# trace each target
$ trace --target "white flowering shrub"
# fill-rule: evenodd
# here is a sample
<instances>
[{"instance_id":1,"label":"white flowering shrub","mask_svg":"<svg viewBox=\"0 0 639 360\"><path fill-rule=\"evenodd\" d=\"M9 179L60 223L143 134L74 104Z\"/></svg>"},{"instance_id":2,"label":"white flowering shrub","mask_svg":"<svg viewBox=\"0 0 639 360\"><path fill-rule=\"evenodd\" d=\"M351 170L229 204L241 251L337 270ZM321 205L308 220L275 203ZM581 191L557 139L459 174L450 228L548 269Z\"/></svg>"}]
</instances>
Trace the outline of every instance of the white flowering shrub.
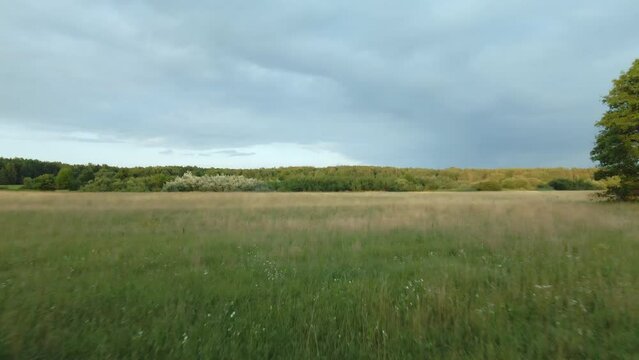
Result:
<instances>
[{"instance_id":1,"label":"white flowering shrub","mask_svg":"<svg viewBox=\"0 0 639 360\"><path fill-rule=\"evenodd\" d=\"M267 184L259 180L242 176L228 175L213 175L195 176L190 172L186 172L183 176L177 177L172 181L165 183L162 190L170 192L201 191L206 192L223 192L246 191L264 191L268 190Z\"/></svg>"}]
</instances>

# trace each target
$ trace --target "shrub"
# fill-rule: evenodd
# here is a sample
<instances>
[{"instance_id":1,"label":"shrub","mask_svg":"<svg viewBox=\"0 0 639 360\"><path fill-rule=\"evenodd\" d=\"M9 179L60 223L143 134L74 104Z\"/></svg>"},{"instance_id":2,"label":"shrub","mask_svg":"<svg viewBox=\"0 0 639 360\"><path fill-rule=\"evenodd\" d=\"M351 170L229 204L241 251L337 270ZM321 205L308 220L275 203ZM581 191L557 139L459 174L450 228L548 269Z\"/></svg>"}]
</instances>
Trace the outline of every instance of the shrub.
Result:
<instances>
[{"instance_id":1,"label":"shrub","mask_svg":"<svg viewBox=\"0 0 639 360\"><path fill-rule=\"evenodd\" d=\"M593 182L589 180L580 179L574 180L564 178L561 178L552 180L547 184L555 190L563 191L570 190L598 190L602 188L602 186Z\"/></svg>"},{"instance_id":2,"label":"shrub","mask_svg":"<svg viewBox=\"0 0 639 360\"><path fill-rule=\"evenodd\" d=\"M145 178L129 178L119 182L119 186L120 185L116 191L131 192L145 192L149 191L147 185L146 187Z\"/></svg>"},{"instance_id":3,"label":"shrub","mask_svg":"<svg viewBox=\"0 0 639 360\"><path fill-rule=\"evenodd\" d=\"M392 191L415 191L417 190L414 184L413 184L406 179L404 178L399 178L395 180L393 184L389 190Z\"/></svg>"},{"instance_id":4,"label":"shrub","mask_svg":"<svg viewBox=\"0 0 639 360\"><path fill-rule=\"evenodd\" d=\"M74 182L73 175L73 170L70 166L65 166L60 169L55 179L55 184L57 189L64 190L71 189L75 187L73 183Z\"/></svg>"},{"instance_id":5,"label":"shrub","mask_svg":"<svg viewBox=\"0 0 639 360\"><path fill-rule=\"evenodd\" d=\"M264 191L269 190L264 182L251 178L245 178L244 176L226 175L213 175L195 176L190 172L186 172L183 176L177 177L172 181L167 182L161 190L171 192L196 191L225 192L242 191Z\"/></svg>"},{"instance_id":6,"label":"shrub","mask_svg":"<svg viewBox=\"0 0 639 360\"><path fill-rule=\"evenodd\" d=\"M568 190L572 190L573 184L572 180L568 179L562 179L557 179L551 180L548 184L549 186L555 190L561 190L559 191Z\"/></svg>"},{"instance_id":7,"label":"shrub","mask_svg":"<svg viewBox=\"0 0 639 360\"><path fill-rule=\"evenodd\" d=\"M44 174L39 176L34 179L27 177L23 180L25 190L26 189L39 190L48 191L52 191L56 189L55 178L52 174Z\"/></svg>"},{"instance_id":8,"label":"shrub","mask_svg":"<svg viewBox=\"0 0 639 360\"><path fill-rule=\"evenodd\" d=\"M501 185L499 182L491 180L486 180L488 181L483 181L473 184L473 188L478 191L501 191L502 189Z\"/></svg>"},{"instance_id":9,"label":"shrub","mask_svg":"<svg viewBox=\"0 0 639 360\"><path fill-rule=\"evenodd\" d=\"M542 191L554 190L551 186L546 183L542 183L542 184L537 185L537 190Z\"/></svg>"},{"instance_id":10,"label":"shrub","mask_svg":"<svg viewBox=\"0 0 639 360\"><path fill-rule=\"evenodd\" d=\"M504 179L501 181L501 185L504 189L517 190L523 190L531 188L531 185L528 179L521 177L511 177L509 178Z\"/></svg>"},{"instance_id":11,"label":"shrub","mask_svg":"<svg viewBox=\"0 0 639 360\"><path fill-rule=\"evenodd\" d=\"M30 177L25 177L23 180L23 188L26 189L32 189L34 188L33 179Z\"/></svg>"},{"instance_id":12,"label":"shrub","mask_svg":"<svg viewBox=\"0 0 639 360\"><path fill-rule=\"evenodd\" d=\"M615 188L620 186L621 185L621 181L620 177L616 176L612 176L614 177L610 177L602 179L596 182L598 184L603 188L606 189Z\"/></svg>"},{"instance_id":13,"label":"shrub","mask_svg":"<svg viewBox=\"0 0 639 360\"><path fill-rule=\"evenodd\" d=\"M117 190L117 186L119 181L115 178L115 172L111 170L107 169L100 169L95 175L94 179L90 181L84 186L80 189L83 191L92 192L106 192L113 191Z\"/></svg>"}]
</instances>

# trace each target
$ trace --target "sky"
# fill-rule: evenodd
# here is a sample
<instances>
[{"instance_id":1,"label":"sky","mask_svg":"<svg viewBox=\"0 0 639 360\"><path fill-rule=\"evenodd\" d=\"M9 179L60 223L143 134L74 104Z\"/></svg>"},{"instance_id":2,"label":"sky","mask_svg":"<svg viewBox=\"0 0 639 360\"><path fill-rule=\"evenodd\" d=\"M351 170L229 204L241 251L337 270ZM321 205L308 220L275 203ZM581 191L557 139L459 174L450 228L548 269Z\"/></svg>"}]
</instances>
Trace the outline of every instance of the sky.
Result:
<instances>
[{"instance_id":1,"label":"sky","mask_svg":"<svg viewBox=\"0 0 639 360\"><path fill-rule=\"evenodd\" d=\"M20 157L76 163L103 163L122 166L185 165L238 168L288 166L374 165L435 168L458 167L592 167L589 155L597 129L594 125L605 110L600 100L608 93L612 81L639 56L639 0L540 0L318 1L146 1L0 0L0 157Z\"/></svg>"}]
</instances>

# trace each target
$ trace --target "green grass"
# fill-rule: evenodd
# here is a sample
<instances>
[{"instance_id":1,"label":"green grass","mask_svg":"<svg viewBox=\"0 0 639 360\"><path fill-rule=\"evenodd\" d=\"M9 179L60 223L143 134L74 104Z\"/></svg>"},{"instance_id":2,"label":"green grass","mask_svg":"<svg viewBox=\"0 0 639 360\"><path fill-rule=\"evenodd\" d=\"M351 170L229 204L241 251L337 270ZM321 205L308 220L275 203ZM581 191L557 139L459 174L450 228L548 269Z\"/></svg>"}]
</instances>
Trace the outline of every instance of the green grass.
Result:
<instances>
[{"instance_id":1,"label":"green grass","mask_svg":"<svg viewBox=\"0 0 639 360\"><path fill-rule=\"evenodd\" d=\"M19 190L23 188L23 185L0 185L0 190Z\"/></svg>"},{"instance_id":2,"label":"green grass","mask_svg":"<svg viewBox=\"0 0 639 360\"><path fill-rule=\"evenodd\" d=\"M100 194L7 192L0 194L0 358L82 359L307 358L487 358L631 358L639 353L639 205L593 202L586 193L545 193L315 194Z\"/></svg>"}]
</instances>

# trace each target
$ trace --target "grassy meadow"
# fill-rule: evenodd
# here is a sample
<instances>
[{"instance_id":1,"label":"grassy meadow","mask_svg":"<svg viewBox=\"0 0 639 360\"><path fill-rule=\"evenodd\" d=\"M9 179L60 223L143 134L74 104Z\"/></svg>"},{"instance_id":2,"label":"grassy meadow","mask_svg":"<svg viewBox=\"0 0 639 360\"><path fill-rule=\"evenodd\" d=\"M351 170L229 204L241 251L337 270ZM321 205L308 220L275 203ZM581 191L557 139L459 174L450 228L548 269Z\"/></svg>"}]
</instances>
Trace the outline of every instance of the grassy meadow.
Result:
<instances>
[{"instance_id":1,"label":"grassy meadow","mask_svg":"<svg viewBox=\"0 0 639 360\"><path fill-rule=\"evenodd\" d=\"M0 185L0 190L19 190L23 188L23 185Z\"/></svg>"},{"instance_id":2,"label":"grassy meadow","mask_svg":"<svg viewBox=\"0 0 639 360\"><path fill-rule=\"evenodd\" d=\"M361 193L54 193L0 191L0 359L167 359L356 358L409 359L439 358L534 359L559 358L631 358L639 355L639 204L604 203L592 200L587 192Z\"/></svg>"}]
</instances>

